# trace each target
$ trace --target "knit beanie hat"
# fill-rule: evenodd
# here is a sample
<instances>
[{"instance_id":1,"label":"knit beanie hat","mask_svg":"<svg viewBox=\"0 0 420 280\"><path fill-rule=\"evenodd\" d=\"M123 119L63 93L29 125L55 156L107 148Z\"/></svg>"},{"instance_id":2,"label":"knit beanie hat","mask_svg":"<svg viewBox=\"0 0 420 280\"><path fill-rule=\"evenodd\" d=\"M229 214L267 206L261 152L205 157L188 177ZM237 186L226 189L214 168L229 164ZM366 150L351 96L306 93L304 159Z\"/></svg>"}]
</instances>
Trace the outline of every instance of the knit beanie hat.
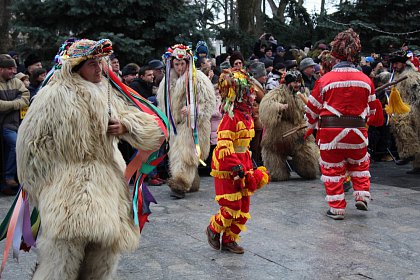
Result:
<instances>
[{"instance_id":1,"label":"knit beanie hat","mask_svg":"<svg viewBox=\"0 0 420 280\"><path fill-rule=\"evenodd\" d=\"M332 48L331 54L338 59L345 61L354 62L358 61L358 55L361 50L361 45L360 40L358 34L354 32L352 28L348 29L338 34L335 38L330 44Z\"/></svg>"},{"instance_id":2,"label":"knit beanie hat","mask_svg":"<svg viewBox=\"0 0 420 280\"><path fill-rule=\"evenodd\" d=\"M32 53L31 54L30 53L26 59L25 58L24 64L25 68L29 68L28 67L39 62L41 62L41 59L36 55Z\"/></svg>"},{"instance_id":3,"label":"knit beanie hat","mask_svg":"<svg viewBox=\"0 0 420 280\"><path fill-rule=\"evenodd\" d=\"M242 54L240 52L236 51L234 52L233 52L229 59L230 65L233 66L234 66L234 62L239 59L240 60L241 60L244 65L244 58Z\"/></svg>"},{"instance_id":4,"label":"knit beanie hat","mask_svg":"<svg viewBox=\"0 0 420 280\"><path fill-rule=\"evenodd\" d=\"M207 42L201 41L199 41L196 46L196 53L197 55L201 53L205 53L207 58L208 54L208 47L206 43Z\"/></svg>"},{"instance_id":5,"label":"knit beanie hat","mask_svg":"<svg viewBox=\"0 0 420 280\"><path fill-rule=\"evenodd\" d=\"M0 54L0 68L4 68L17 67L15 60L9 55L7 54Z\"/></svg>"},{"instance_id":6,"label":"knit beanie hat","mask_svg":"<svg viewBox=\"0 0 420 280\"><path fill-rule=\"evenodd\" d=\"M257 79L261 77L266 75L266 71L265 64L261 62L254 62L250 64L248 68L249 72L253 77Z\"/></svg>"}]
</instances>

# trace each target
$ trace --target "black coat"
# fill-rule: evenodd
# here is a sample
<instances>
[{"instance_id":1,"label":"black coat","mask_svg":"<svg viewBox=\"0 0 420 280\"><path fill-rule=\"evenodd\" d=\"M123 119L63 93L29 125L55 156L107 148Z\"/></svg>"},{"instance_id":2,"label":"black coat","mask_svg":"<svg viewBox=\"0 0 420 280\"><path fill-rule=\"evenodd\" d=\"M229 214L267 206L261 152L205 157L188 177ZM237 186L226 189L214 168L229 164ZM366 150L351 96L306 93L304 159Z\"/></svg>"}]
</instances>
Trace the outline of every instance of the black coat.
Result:
<instances>
[{"instance_id":1,"label":"black coat","mask_svg":"<svg viewBox=\"0 0 420 280\"><path fill-rule=\"evenodd\" d=\"M153 96L153 83L149 83L145 81L140 78L136 78L129 84L129 88L130 87L137 92L146 99L152 96Z\"/></svg>"}]
</instances>

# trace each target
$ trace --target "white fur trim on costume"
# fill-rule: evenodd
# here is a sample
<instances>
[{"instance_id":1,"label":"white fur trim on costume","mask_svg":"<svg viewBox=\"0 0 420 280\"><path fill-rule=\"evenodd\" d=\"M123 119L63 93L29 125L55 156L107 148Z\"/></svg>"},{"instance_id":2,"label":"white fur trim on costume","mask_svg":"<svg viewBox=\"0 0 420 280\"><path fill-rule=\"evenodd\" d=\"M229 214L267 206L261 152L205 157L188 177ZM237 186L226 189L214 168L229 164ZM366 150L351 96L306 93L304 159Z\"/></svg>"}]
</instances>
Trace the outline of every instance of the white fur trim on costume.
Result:
<instances>
[{"instance_id":1,"label":"white fur trim on costume","mask_svg":"<svg viewBox=\"0 0 420 280\"><path fill-rule=\"evenodd\" d=\"M332 68L331 72L358 72L360 71L356 68L350 67L338 67L333 69Z\"/></svg>"},{"instance_id":2,"label":"white fur trim on costume","mask_svg":"<svg viewBox=\"0 0 420 280\"><path fill-rule=\"evenodd\" d=\"M360 165L362 163L366 161L370 158L370 154L367 152L365 156L362 158L358 160L356 160L349 158L346 160L351 164L356 164Z\"/></svg>"},{"instance_id":3,"label":"white fur trim on costume","mask_svg":"<svg viewBox=\"0 0 420 280\"><path fill-rule=\"evenodd\" d=\"M351 130L350 128L345 128L329 143L321 144L320 147L321 150L328 150L335 149L339 141L343 139Z\"/></svg>"},{"instance_id":4,"label":"white fur trim on costume","mask_svg":"<svg viewBox=\"0 0 420 280\"><path fill-rule=\"evenodd\" d=\"M338 143L336 147L336 149L350 149L352 150L357 149L361 149L368 146L368 144L366 143L354 144L342 143Z\"/></svg>"},{"instance_id":5,"label":"white fur trim on costume","mask_svg":"<svg viewBox=\"0 0 420 280\"><path fill-rule=\"evenodd\" d=\"M349 81L345 81L333 82L323 87L321 92L322 96L323 94L331 89L343 88L354 87L364 88L368 90L370 95L372 89L371 88L369 84L365 82L356 80L347 80Z\"/></svg>"},{"instance_id":6,"label":"white fur trim on costume","mask_svg":"<svg viewBox=\"0 0 420 280\"><path fill-rule=\"evenodd\" d=\"M336 195L326 195L325 200L328 201L340 201L345 199L345 195L343 192L342 194Z\"/></svg>"},{"instance_id":7,"label":"white fur trim on costume","mask_svg":"<svg viewBox=\"0 0 420 280\"><path fill-rule=\"evenodd\" d=\"M350 171L349 174L349 176L354 177L371 177L370 172L368 171Z\"/></svg>"},{"instance_id":8,"label":"white fur trim on costume","mask_svg":"<svg viewBox=\"0 0 420 280\"><path fill-rule=\"evenodd\" d=\"M376 100L376 95L375 94L371 94L370 96L369 94L368 101L369 102L371 102Z\"/></svg>"},{"instance_id":9,"label":"white fur trim on costume","mask_svg":"<svg viewBox=\"0 0 420 280\"><path fill-rule=\"evenodd\" d=\"M326 169L329 169L335 167L340 167L344 166L345 162L346 161L342 161L337 163L332 163L324 161L320 158L319 160L319 164Z\"/></svg>"},{"instance_id":10,"label":"white fur trim on costume","mask_svg":"<svg viewBox=\"0 0 420 280\"><path fill-rule=\"evenodd\" d=\"M343 176L330 176L322 175L321 177L321 181L326 182L339 182L340 180L345 178L345 176L341 175Z\"/></svg>"},{"instance_id":11,"label":"white fur trim on costume","mask_svg":"<svg viewBox=\"0 0 420 280\"><path fill-rule=\"evenodd\" d=\"M325 101L323 105L324 109L325 109L329 111L339 117L342 116L342 113L341 113L337 110L334 108L330 106L329 106Z\"/></svg>"},{"instance_id":12,"label":"white fur trim on costume","mask_svg":"<svg viewBox=\"0 0 420 280\"><path fill-rule=\"evenodd\" d=\"M344 215L345 213L345 209L340 208L336 208L330 207L330 212L334 214Z\"/></svg>"},{"instance_id":13,"label":"white fur trim on costume","mask_svg":"<svg viewBox=\"0 0 420 280\"><path fill-rule=\"evenodd\" d=\"M364 119L365 119L368 114L369 114L369 111L370 109L368 105L364 110L359 116Z\"/></svg>"},{"instance_id":14,"label":"white fur trim on costume","mask_svg":"<svg viewBox=\"0 0 420 280\"><path fill-rule=\"evenodd\" d=\"M356 200L361 198L365 201L367 201L371 199L371 195L369 191L355 191L354 190L353 195L356 199Z\"/></svg>"},{"instance_id":15,"label":"white fur trim on costume","mask_svg":"<svg viewBox=\"0 0 420 280\"><path fill-rule=\"evenodd\" d=\"M314 120L318 118L319 116L319 114L317 114L311 110L308 106L305 106L305 111L311 115L311 116Z\"/></svg>"},{"instance_id":16,"label":"white fur trim on costume","mask_svg":"<svg viewBox=\"0 0 420 280\"><path fill-rule=\"evenodd\" d=\"M308 100L308 102L309 102L315 106L316 107L320 109L322 109L322 104L311 95Z\"/></svg>"},{"instance_id":17,"label":"white fur trim on costume","mask_svg":"<svg viewBox=\"0 0 420 280\"><path fill-rule=\"evenodd\" d=\"M320 150L342 149L360 149L366 147L368 144L368 139L364 137L363 133L358 129L356 128L344 128L331 142L322 144L319 145ZM338 143L351 131L352 131L356 133L363 141L363 143L358 144Z\"/></svg>"}]
</instances>

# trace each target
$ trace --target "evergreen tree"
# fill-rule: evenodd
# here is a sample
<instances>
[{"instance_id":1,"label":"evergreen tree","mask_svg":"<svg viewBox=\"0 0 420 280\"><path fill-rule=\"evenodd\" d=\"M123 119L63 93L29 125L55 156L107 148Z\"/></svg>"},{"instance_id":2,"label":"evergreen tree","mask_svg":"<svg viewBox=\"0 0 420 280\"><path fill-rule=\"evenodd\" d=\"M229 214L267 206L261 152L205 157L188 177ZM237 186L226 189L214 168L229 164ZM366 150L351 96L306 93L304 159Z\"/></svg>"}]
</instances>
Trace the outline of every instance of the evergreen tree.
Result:
<instances>
[{"instance_id":1,"label":"evergreen tree","mask_svg":"<svg viewBox=\"0 0 420 280\"><path fill-rule=\"evenodd\" d=\"M389 0L378 0L374 1L362 0L358 0L352 2L346 2L339 6L339 11L332 15L325 18L320 17L320 29L323 34L329 33L334 35L343 30L351 26L360 36L362 42L363 52L367 54L371 52L386 52L391 51L390 47L397 48L407 41L415 48L418 48L420 44L420 32L418 32L420 25L420 0L399 1ZM327 19L331 19L337 22L346 24L337 24ZM414 33L410 32L418 31Z\"/></svg>"},{"instance_id":2,"label":"evergreen tree","mask_svg":"<svg viewBox=\"0 0 420 280\"><path fill-rule=\"evenodd\" d=\"M69 0L65 1L45 0L16 0L12 7L15 15L14 27L16 31L26 35L26 44L28 48L41 51L44 58L52 57L62 42L69 37L95 39L108 38L113 42L115 50L123 64L133 62L143 63L152 58L160 57L165 52L167 47L175 43L194 44L200 39L207 39L206 34L197 29L196 19L200 19L200 10L198 6L189 4L187 0L174 0L170 1L158 0L144 0L140 1L130 0L125 1L111 0L94 1L90 0Z\"/></svg>"}]
</instances>

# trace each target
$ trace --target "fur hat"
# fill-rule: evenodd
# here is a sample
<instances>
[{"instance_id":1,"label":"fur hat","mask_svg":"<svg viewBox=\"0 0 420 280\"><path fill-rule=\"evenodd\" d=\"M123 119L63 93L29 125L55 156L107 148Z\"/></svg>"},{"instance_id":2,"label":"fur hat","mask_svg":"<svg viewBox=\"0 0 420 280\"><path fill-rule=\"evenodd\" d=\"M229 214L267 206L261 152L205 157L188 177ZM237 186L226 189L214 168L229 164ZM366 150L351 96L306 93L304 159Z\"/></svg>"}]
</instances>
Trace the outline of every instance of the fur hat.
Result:
<instances>
[{"instance_id":1,"label":"fur hat","mask_svg":"<svg viewBox=\"0 0 420 280\"><path fill-rule=\"evenodd\" d=\"M285 63L286 69L287 71L293 68L298 66L297 63L297 61L295 60L286 60Z\"/></svg>"},{"instance_id":2,"label":"fur hat","mask_svg":"<svg viewBox=\"0 0 420 280\"><path fill-rule=\"evenodd\" d=\"M30 53L26 59L25 58L24 64L25 68L27 68L32 65L37 63L41 62L41 59L35 54L31 53L31 55Z\"/></svg>"},{"instance_id":3,"label":"fur hat","mask_svg":"<svg viewBox=\"0 0 420 280\"><path fill-rule=\"evenodd\" d=\"M261 62L254 62L250 64L248 68L249 73L255 78L257 79L261 77L266 75L267 73L266 74L265 64Z\"/></svg>"},{"instance_id":4,"label":"fur hat","mask_svg":"<svg viewBox=\"0 0 420 280\"><path fill-rule=\"evenodd\" d=\"M286 85L287 85L292 82L301 81L302 79L302 74L297 70L289 70L291 71L287 71L285 77L285 81Z\"/></svg>"},{"instance_id":5,"label":"fur hat","mask_svg":"<svg viewBox=\"0 0 420 280\"><path fill-rule=\"evenodd\" d=\"M17 67L15 60L9 55L7 54L0 54L0 68L4 68Z\"/></svg>"},{"instance_id":6,"label":"fur hat","mask_svg":"<svg viewBox=\"0 0 420 280\"><path fill-rule=\"evenodd\" d=\"M307 68L313 66L317 65L316 64L313 60L312 58L308 57L306 58L305 58L301 61L299 65L299 69L302 71Z\"/></svg>"},{"instance_id":7,"label":"fur hat","mask_svg":"<svg viewBox=\"0 0 420 280\"><path fill-rule=\"evenodd\" d=\"M160 60L155 59L150 61L149 60L148 65L151 67L155 70L158 70L164 68L164 65L162 61Z\"/></svg>"},{"instance_id":8,"label":"fur hat","mask_svg":"<svg viewBox=\"0 0 420 280\"><path fill-rule=\"evenodd\" d=\"M133 64L129 64L125 66L124 66L122 70L122 76L131 75L136 75L138 73L139 67Z\"/></svg>"},{"instance_id":9,"label":"fur hat","mask_svg":"<svg viewBox=\"0 0 420 280\"><path fill-rule=\"evenodd\" d=\"M361 50L361 45L360 41L359 36L356 32L354 32L352 28L350 28L338 34L335 38L330 44L332 48L331 54L336 58L345 61L354 62L358 60L358 55Z\"/></svg>"},{"instance_id":10,"label":"fur hat","mask_svg":"<svg viewBox=\"0 0 420 280\"><path fill-rule=\"evenodd\" d=\"M234 51L236 52L233 52L229 59L229 62L231 66L234 66L234 62L239 59L240 60L241 60L244 65L244 58L242 54L238 51Z\"/></svg>"}]
</instances>

